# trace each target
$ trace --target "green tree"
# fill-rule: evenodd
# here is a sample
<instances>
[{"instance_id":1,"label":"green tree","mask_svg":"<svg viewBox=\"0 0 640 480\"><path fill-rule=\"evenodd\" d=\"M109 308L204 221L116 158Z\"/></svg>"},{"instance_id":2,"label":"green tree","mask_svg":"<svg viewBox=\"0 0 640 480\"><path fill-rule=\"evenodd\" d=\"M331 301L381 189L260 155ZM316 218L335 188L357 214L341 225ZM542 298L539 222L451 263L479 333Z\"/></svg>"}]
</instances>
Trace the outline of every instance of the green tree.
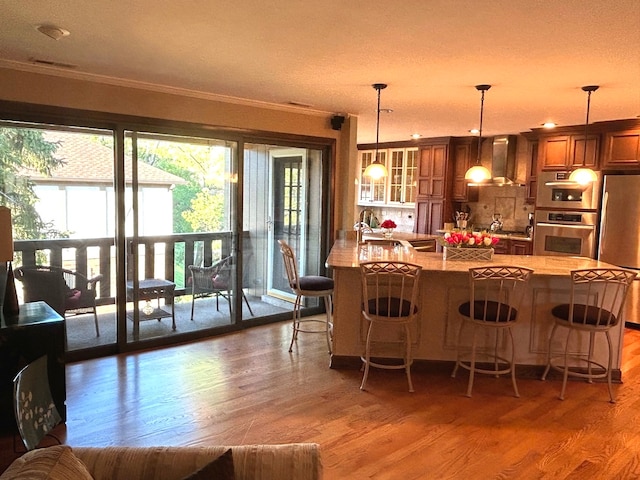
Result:
<instances>
[{"instance_id":1,"label":"green tree","mask_svg":"<svg viewBox=\"0 0 640 480\"><path fill-rule=\"evenodd\" d=\"M226 148L204 144L173 141L140 139L138 143L138 157L144 162L187 180L186 185L176 185L173 191L174 208L173 215L174 231L178 233L193 232L219 231L227 228L225 221L224 174Z\"/></svg>"},{"instance_id":2,"label":"green tree","mask_svg":"<svg viewBox=\"0 0 640 480\"><path fill-rule=\"evenodd\" d=\"M51 223L45 223L35 209L35 205L38 199L33 189L34 185L27 177L30 170L43 174L50 175L53 170L62 164L61 160L54 157L59 144L45 140L43 131L37 129L11 128L0 127L0 204L12 209L13 231L15 239L33 239L56 238L67 235L54 229Z\"/></svg>"}]
</instances>

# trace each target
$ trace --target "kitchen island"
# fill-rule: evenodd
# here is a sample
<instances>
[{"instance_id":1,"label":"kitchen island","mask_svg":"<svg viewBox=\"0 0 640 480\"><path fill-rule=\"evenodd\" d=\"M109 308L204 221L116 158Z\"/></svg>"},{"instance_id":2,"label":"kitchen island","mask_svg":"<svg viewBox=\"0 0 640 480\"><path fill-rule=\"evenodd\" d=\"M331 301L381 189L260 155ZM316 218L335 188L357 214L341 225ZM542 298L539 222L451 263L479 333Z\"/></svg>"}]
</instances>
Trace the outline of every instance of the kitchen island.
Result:
<instances>
[{"instance_id":1,"label":"kitchen island","mask_svg":"<svg viewBox=\"0 0 640 480\"><path fill-rule=\"evenodd\" d=\"M360 365L360 356L363 352L367 326L360 316L361 297L359 264L364 261L377 260L396 260L410 262L422 266L419 306L420 314L412 335L414 359L439 362L453 362L455 358L455 343L461 319L458 310L458 305L469 299L469 268L486 264L523 266L534 270L519 313L519 320L513 331L517 347L516 364L530 368L519 368L519 373L537 374L546 364L549 334L553 324L551 310L557 303L568 303L570 291L569 271L576 269L604 267L615 268L611 265L588 258L578 257L511 255L494 256L492 262L457 261L443 260L442 253L419 252L406 241L399 239L396 245L358 244L352 240L337 240L327 258L327 266L331 269L335 284L333 302L333 344L331 367L336 368ZM379 330L380 334L376 338L376 356L396 358L401 339L397 330ZM613 347L613 377L619 380L624 327L622 322L611 331ZM608 351L603 337L596 340L595 359L606 364ZM586 336L576 338L572 351L585 351L589 340ZM560 349L560 343L553 350Z\"/></svg>"}]
</instances>

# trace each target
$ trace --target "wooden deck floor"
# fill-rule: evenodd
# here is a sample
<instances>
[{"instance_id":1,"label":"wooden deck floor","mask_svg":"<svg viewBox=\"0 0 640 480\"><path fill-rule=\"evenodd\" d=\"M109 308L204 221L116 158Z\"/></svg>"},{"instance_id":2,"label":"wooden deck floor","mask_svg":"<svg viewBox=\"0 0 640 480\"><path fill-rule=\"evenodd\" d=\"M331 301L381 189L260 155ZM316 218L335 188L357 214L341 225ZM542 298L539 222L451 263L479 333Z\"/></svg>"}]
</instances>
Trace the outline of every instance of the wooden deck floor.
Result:
<instances>
[{"instance_id":1,"label":"wooden deck floor","mask_svg":"<svg viewBox=\"0 0 640 480\"><path fill-rule=\"evenodd\" d=\"M359 391L360 371L328 369L328 356L322 336L302 335L292 355L287 350L291 326L287 323L269 325L180 346L93 360L67 365L69 422L58 431L71 446L234 444L300 442L318 442L321 446L326 479L499 479L640 478L640 331L626 330L622 384L615 386L619 402L610 405L605 384L569 383L565 402L558 400L559 382L519 379L520 399L513 398L509 378L477 377L473 399L464 397L467 375L450 378L450 371L414 370L415 394L408 393L403 372L372 370L367 392ZM3 469L10 460L11 438L1 438Z\"/></svg>"}]
</instances>

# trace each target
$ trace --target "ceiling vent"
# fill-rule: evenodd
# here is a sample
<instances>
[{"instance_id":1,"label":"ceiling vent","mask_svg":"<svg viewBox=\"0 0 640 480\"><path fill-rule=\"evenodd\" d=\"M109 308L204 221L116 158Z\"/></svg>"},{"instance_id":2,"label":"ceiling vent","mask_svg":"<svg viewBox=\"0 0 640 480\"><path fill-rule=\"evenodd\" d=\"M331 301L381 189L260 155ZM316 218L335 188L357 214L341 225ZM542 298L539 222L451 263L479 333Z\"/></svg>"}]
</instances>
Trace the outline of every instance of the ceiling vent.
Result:
<instances>
[{"instance_id":1,"label":"ceiling vent","mask_svg":"<svg viewBox=\"0 0 640 480\"><path fill-rule=\"evenodd\" d=\"M31 58L30 57L29 61L34 64L60 68L73 69L78 68L78 65L64 63L41 59Z\"/></svg>"}]
</instances>

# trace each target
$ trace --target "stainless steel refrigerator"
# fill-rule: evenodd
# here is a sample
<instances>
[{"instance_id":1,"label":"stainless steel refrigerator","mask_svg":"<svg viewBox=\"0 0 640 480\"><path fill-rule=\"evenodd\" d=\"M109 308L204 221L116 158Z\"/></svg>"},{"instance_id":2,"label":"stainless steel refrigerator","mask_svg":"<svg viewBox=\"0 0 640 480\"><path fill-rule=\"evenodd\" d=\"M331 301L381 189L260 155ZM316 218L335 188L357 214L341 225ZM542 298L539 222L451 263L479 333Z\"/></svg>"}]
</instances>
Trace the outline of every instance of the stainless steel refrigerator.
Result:
<instances>
[{"instance_id":1,"label":"stainless steel refrigerator","mask_svg":"<svg viewBox=\"0 0 640 480\"><path fill-rule=\"evenodd\" d=\"M637 270L640 275L640 175L604 175L603 192L601 202L600 229L598 249L598 260L622 267ZM627 299L625 311L625 321L635 328L640 328L640 277L634 282Z\"/></svg>"}]
</instances>

